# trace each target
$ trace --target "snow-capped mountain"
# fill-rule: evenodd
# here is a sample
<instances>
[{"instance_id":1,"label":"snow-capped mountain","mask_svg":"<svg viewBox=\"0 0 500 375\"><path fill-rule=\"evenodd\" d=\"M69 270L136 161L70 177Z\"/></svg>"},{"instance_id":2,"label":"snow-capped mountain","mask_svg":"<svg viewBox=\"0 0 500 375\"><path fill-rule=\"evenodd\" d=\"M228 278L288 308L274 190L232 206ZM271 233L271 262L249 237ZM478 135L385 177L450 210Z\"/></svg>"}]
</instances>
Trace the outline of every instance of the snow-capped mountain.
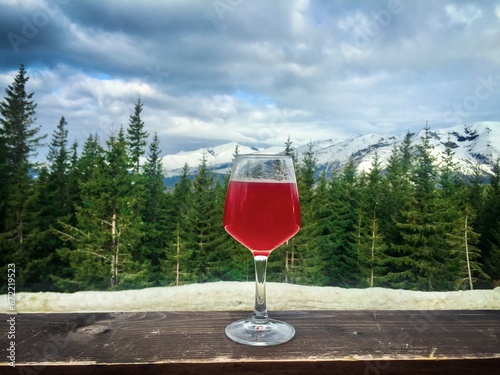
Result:
<instances>
[{"instance_id":1,"label":"snow-capped mountain","mask_svg":"<svg viewBox=\"0 0 500 375\"><path fill-rule=\"evenodd\" d=\"M455 160L463 173L467 174L471 173L473 165L479 164L484 171L491 172L491 162L500 156L500 122L484 122L471 125L463 125L440 129L430 131L431 142L434 147L433 151L438 164L447 142L451 143L454 153ZM356 162L359 172L369 170L375 153L377 153L383 168L392 153L394 146L401 143L407 132L391 136L377 134L357 135L346 140L338 141L332 139L312 141L312 147L319 169L326 169L327 173L342 167L351 158ZM178 176L186 163L194 171L200 163L204 154L208 164L215 173L226 173L230 165L237 145L240 154L247 153L278 153L283 151L284 147L259 148L246 146L233 142L218 146L164 156L162 160L166 177ZM424 129L419 132L411 134L413 146L419 144L424 134ZM299 160L309 147L309 143L305 145L295 145Z\"/></svg>"}]
</instances>

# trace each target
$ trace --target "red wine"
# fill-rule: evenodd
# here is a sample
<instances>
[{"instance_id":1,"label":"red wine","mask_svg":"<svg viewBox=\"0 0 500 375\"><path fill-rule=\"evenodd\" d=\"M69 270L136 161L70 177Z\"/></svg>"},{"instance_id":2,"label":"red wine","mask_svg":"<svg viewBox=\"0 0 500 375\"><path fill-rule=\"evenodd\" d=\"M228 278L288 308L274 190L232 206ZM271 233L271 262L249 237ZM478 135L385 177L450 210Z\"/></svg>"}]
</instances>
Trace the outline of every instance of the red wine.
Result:
<instances>
[{"instance_id":1,"label":"red wine","mask_svg":"<svg viewBox=\"0 0 500 375\"><path fill-rule=\"evenodd\" d=\"M254 256L262 255L267 257L270 252L285 242L296 234L300 227L300 209L296 184L288 182L266 182L230 181L227 194L224 215L224 226L228 233L252 252Z\"/></svg>"}]
</instances>

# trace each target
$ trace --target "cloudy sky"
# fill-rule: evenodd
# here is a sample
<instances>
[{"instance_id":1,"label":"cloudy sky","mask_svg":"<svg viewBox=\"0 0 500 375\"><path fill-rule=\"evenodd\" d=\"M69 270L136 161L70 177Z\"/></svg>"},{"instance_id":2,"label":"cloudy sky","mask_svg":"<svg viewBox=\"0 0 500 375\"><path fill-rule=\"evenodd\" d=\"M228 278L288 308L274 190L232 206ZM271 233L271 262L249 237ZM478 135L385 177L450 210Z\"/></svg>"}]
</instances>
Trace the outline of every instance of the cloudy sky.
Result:
<instances>
[{"instance_id":1,"label":"cloudy sky","mask_svg":"<svg viewBox=\"0 0 500 375\"><path fill-rule=\"evenodd\" d=\"M432 129L482 121L500 121L500 0L483 1L379 0L275 0L207 0L203 1L117 0L90 1L67 0L0 0L0 89L4 98L4 90L13 80L21 63L25 64L30 77L27 87L37 102L37 122L50 137L62 114L67 119L70 141L77 139L82 143L89 134L96 132L104 139L121 126L127 126L137 98L141 97L144 104L143 119L149 132L159 134L164 155L234 141L242 144L262 146L283 145L288 136L298 146L316 139L344 139L355 134L378 133L390 134L423 129L427 120Z\"/></svg>"}]
</instances>

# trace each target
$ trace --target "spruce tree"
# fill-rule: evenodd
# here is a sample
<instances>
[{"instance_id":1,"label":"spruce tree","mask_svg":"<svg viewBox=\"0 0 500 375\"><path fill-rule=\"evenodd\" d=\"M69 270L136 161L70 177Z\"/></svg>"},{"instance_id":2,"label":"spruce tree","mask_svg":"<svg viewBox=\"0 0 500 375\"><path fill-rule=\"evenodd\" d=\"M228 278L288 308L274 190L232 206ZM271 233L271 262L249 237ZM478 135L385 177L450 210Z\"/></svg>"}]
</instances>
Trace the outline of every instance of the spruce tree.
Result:
<instances>
[{"instance_id":1,"label":"spruce tree","mask_svg":"<svg viewBox=\"0 0 500 375\"><path fill-rule=\"evenodd\" d=\"M76 224L76 220L75 213L76 215L75 207L81 203L80 196L79 183L80 175L79 166L78 143L77 141L74 141L72 145L69 157L68 184L68 193L70 205L70 217L68 221L69 224L74 225Z\"/></svg>"},{"instance_id":2,"label":"spruce tree","mask_svg":"<svg viewBox=\"0 0 500 375\"><path fill-rule=\"evenodd\" d=\"M165 188L159 136L155 133L149 147L148 155L144 167L144 173L141 181L145 186L144 203L142 213L144 223L145 235L142 247L143 256L147 257L150 261L152 266L152 270L149 276L156 284L160 284L164 282L169 282L164 272L161 272L161 265L167 255L167 251L169 244L175 239L176 222L172 220L173 214L173 199L172 194L167 194Z\"/></svg>"},{"instance_id":3,"label":"spruce tree","mask_svg":"<svg viewBox=\"0 0 500 375\"><path fill-rule=\"evenodd\" d=\"M130 116L129 125L127 129L127 144L131 162L131 165L136 174L140 174L140 159L144 154L147 143L148 133L144 129L144 123L141 118L142 108L143 110L143 105L140 98L136 102L134 109L134 114Z\"/></svg>"},{"instance_id":4,"label":"spruce tree","mask_svg":"<svg viewBox=\"0 0 500 375\"><path fill-rule=\"evenodd\" d=\"M451 262L453 274L452 275L455 289L474 289L474 285L480 283L484 283L488 281L489 277L483 270L483 265L481 262L481 251L477 246L479 243L479 235L470 224L474 222L473 210L466 206L458 223L451 232L446 234L447 242L450 248L451 253L454 257L453 262Z\"/></svg>"},{"instance_id":5,"label":"spruce tree","mask_svg":"<svg viewBox=\"0 0 500 375\"><path fill-rule=\"evenodd\" d=\"M102 173L106 167L105 151L100 143L97 133L88 137L83 146L83 151L78 162L79 178L78 182L79 192L79 202L75 202L75 223L59 222L61 228L53 228L64 243L57 251L62 260L69 263L71 273L53 278L59 288L65 291L72 291L92 289L102 290L109 287L110 273L109 269L110 257L105 249L109 241L101 235L106 224L99 219L100 214L95 206L97 198L104 194L102 187L104 177Z\"/></svg>"},{"instance_id":6,"label":"spruce tree","mask_svg":"<svg viewBox=\"0 0 500 375\"><path fill-rule=\"evenodd\" d=\"M381 231L385 236L388 243L398 244L402 241L399 230L396 225L396 222L401 221L401 213L403 206L410 198L413 193L413 186L410 180L413 172L414 155L414 146L412 142L412 134L407 132L401 144L395 144L389 157L385 175L385 180L387 183L387 192L380 208L380 227Z\"/></svg>"},{"instance_id":7,"label":"spruce tree","mask_svg":"<svg viewBox=\"0 0 500 375\"><path fill-rule=\"evenodd\" d=\"M179 180L175 183L171 201L172 209L172 213L171 220L175 223L174 238L169 242L165 256L161 263L161 267L165 276L165 281L171 285L184 284L190 282L194 279L190 267L190 260L192 256L193 250L191 246L192 240L192 234L189 228L193 202L192 182L190 178L190 169L187 162L183 167Z\"/></svg>"},{"instance_id":8,"label":"spruce tree","mask_svg":"<svg viewBox=\"0 0 500 375\"><path fill-rule=\"evenodd\" d=\"M147 273L150 269L149 264L138 252L143 235L143 229L138 209L142 204L142 195L138 194L134 176L129 173L130 163L126 150L126 141L122 128L117 135L112 134L106 143L107 148L103 149L99 144L96 137L90 137L84 146L84 151L80 160L82 164L80 186L81 206L77 207L77 226L63 224L63 229L58 232L63 239L69 242L71 246L59 250L59 254L70 261L74 274L71 280L57 280L67 288L90 289L137 287L148 285Z\"/></svg>"},{"instance_id":9,"label":"spruce tree","mask_svg":"<svg viewBox=\"0 0 500 375\"><path fill-rule=\"evenodd\" d=\"M217 235L216 225L221 225L223 217L217 218L215 214L215 210L214 177L207 164L206 156L204 153L198 167L198 171L193 182L193 198L192 205L189 215L189 231L191 232L190 245L193 251L191 255L189 267L194 282L199 282L214 281L214 272L218 272L218 262L222 260L217 256L215 239Z\"/></svg>"},{"instance_id":10,"label":"spruce tree","mask_svg":"<svg viewBox=\"0 0 500 375\"><path fill-rule=\"evenodd\" d=\"M437 177L437 169L435 165L435 159L432 154L431 133L428 124L417 148L416 163L412 180L414 187L414 192L411 200L406 203L401 213L403 219L397 223L403 242L392 247L398 254L399 259L395 258L400 269L398 274L400 286L420 290L440 290L448 288L449 275L445 268L450 260L450 253L446 250L445 237L447 221L441 216L439 199L436 187Z\"/></svg>"},{"instance_id":11,"label":"spruce tree","mask_svg":"<svg viewBox=\"0 0 500 375\"><path fill-rule=\"evenodd\" d=\"M289 242L291 246L288 252L287 263L287 271L290 275L289 280L296 283L308 284L315 280L314 273L319 271L321 259L316 246L313 245L316 234L316 211L317 207L314 203L315 197L315 188L316 180L315 175L317 168L312 143L308 143L308 148L299 164L297 171L297 181L301 212L301 228L297 234Z\"/></svg>"},{"instance_id":12,"label":"spruce tree","mask_svg":"<svg viewBox=\"0 0 500 375\"><path fill-rule=\"evenodd\" d=\"M67 148L67 142L68 132L66 128L67 123L64 117L62 116L52 136L47 159L50 172L49 179L49 189L53 198L51 203L55 206L56 211L53 218L57 220L64 218L68 219L71 212L71 203L69 193L69 171L70 165L69 154Z\"/></svg>"},{"instance_id":13,"label":"spruce tree","mask_svg":"<svg viewBox=\"0 0 500 375\"><path fill-rule=\"evenodd\" d=\"M324 170L319 177L315 188L313 201L314 213L314 228L312 231L312 236L307 244L310 257L304 260L304 275L306 282L315 285L328 285L330 282L329 275L332 264L328 262L330 251L333 245L334 227L334 214L333 209L334 205L330 191L330 185Z\"/></svg>"},{"instance_id":14,"label":"spruce tree","mask_svg":"<svg viewBox=\"0 0 500 375\"><path fill-rule=\"evenodd\" d=\"M482 251L482 258L484 266L484 270L490 277L493 283L498 283L500 280L500 158L492 163L492 172L489 177L490 182L486 187L483 209L478 213L478 231L481 235L480 240L480 248Z\"/></svg>"},{"instance_id":15,"label":"spruce tree","mask_svg":"<svg viewBox=\"0 0 500 375\"><path fill-rule=\"evenodd\" d=\"M119 288L143 286L148 285L147 278L149 267L149 260L144 258L139 251L144 232L143 222L141 216L141 210L144 205L144 191L140 176L129 173L132 160L127 153L127 143L123 128L121 128L117 136L111 135L107 143L108 148L106 154L106 167L105 172L108 178L103 181L108 199L104 204L103 219L109 221L109 229L111 236L110 250L111 256L111 286L116 287L120 284Z\"/></svg>"},{"instance_id":16,"label":"spruce tree","mask_svg":"<svg viewBox=\"0 0 500 375\"><path fill-rule=\"evenodd\" d=\"M147 200L145 204L145 220L148 222L154 223L158 221L161 216L162 200L165 190L163 170L163 166L161 158L160 140L156 132L155 132L151 143L150 143L148 155L144 167L144 172L146 188L146 194Z\"/></svg>"},{"instance_id":17,"label":"spruce tree","mask_svg":"<svg viewBox=\"0 0 500 375\"><path fill-rule=\"evenodd\" d=\"M357 218L356 214L357 208L356 204L357 194L357 183L356 166L351 158L340 176L333 175L330 184L331 220L328 236L328 240L323 246L322 252L325 256L326 276L329 280L327 284L339 286L354 286L358 283L360 275L357 260L357 245L356 234Z\"/></svg>"},{"instance_id":18,"label":"spruce tree","mask_svg":"<svg viewBox=\"0 0 500 375\"><path fill-rule=\"evenodd\" d=\"M381 167L377 152L375 155L370 170L367 175L365 183L362 187L358 201L358 221L359 225L358 234L358 263L360 268L361 278L361 285L368 285L373 288L376 284L380 285L380 279L385 273L385 269L384 265L387 246L383 235L380 229L380 212L384 197L387 193L387 187L381 173Z\"/></svg>"},{"instance_id":19,"label":"spruce tree","mask_svg":"<svg viewBox=\"0 0 500 375\"><path fill-rule=\"evenodd\" d=\"M36 250L29 258L28 269L25 273L31 290L55 290L52 279L65 273L67 265L56 254L56 249L62 246L61 241L51 227L60 228L59 222L68 222L71 216L72 204L69 195L68 172L69 164L68 155L66 147L67 139L66 120L62 117L52 137L47 158L47 167L41 168L35 181L33 191L27 203L30 214L36 216L34 228L36 228L31 237L36 238Z\"/></svg>"},{"instance_id":20,"label":"spruce tree","mask_svg":"<svg viewBox=\"0 0 500 375\"><path fill-rule=\"evenodd\" d=\"M453 145L448 135L448 137L438 170L438 203L439 219L443 226L444 235L448 240L442 245L442 249L444 260L444 267L442 271L443 283L448 290L454 287L459 274L463 276L464 263L462 253L465 252L470 261L466 266L477 263L474 257L473 247L477 242L477 235L473 228L475 215L472 210L472 206L467 202L467 192L465 183L461 177L460 171L458 167L458 163L454 161L455 154L453 150ZM464 243L464 234L467 236L468 240ZM456 237L455 241L452 237Z\"/></svg>"},{"instance_id":21,"label":"spruce tree","mask_svg":"<svg viewBox=\"0 0 500 375\"><path fill-rule=\"evenodd\" d=\"M285 141L285 146L284 155L291 156L293 160L294 164L296 161L296 157L297 159L295 147L294 148L293 143L290 139L290 136L288 136L286 143Z\"/></svg>"},{"instance_id":22,"label":"spruce tree","mask_svg":"<svg viewBox=\"0 0 500 375\"><path fill-rule=\"evenodd\" d=\"M30 257L35 250L36 240L33 232L36 226L36 217L29 211L28 203L33 191L33 180L32 175L36 168L36 164L31 160L45 136L39 136L40 126L34 126L36 104L33 99L34 93L28 93L25 88L29 78L23 64L21 65L13 83L6 88L6 96L0 104L0 173L2 180L0 191L2 202L0 209L1 216L0 223L0 253L5 260L9 254L9 262L16 262L16 268L20 270L17 285L23 287L25 271Z\"/></svg>"},{"instance_id":23,"label":"spruce tree","mask_svg":"<svg viewBox=\"0 0 500 375\"><path fill-rule=\"evenodd\" d=\"M218 251L219 255L223 259L227 259L226 266L226 271L224 275L224 280L245 281L254 280L255 277L254 270L253 258L248 250L231 236L227 232L223 227L223 218L225 201L230 179L230 171L224 177L224 182L216 185L217 206L218 214L221 219L220 231L221 235L221 241L219 245L220 251ZM236 145L231 163L231 170L235 159L239 154L239 147Z\"/></svg>"}]
</instances>

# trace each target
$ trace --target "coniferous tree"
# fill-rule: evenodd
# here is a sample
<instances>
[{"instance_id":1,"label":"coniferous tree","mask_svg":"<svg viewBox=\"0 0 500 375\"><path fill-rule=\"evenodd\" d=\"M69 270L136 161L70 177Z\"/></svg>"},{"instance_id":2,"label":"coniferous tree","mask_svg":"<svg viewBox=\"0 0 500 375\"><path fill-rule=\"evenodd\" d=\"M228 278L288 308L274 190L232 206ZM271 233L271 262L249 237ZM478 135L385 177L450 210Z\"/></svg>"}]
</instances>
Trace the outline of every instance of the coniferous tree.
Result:
<instances>
[{"instance_id":1,"label":"coniferous tree","mask_svg":"<svg viewBox=\"0 0 500 375\"><path fill-rule=\"evenodd\" d=\"M65 245L56 250L59 257L70 264L67 274L54 276L54 281L60 290L73 291L91 289L105 290L109 285L109 259L103 249L106 241L97 242L100 238L101 224L93 225L96 213L90 214L94 200L102 194L99 186L102 172L105 167L105 151L102 147L97 134L90 134L83 145L83 150L76 167L78 174L76 174L78 187L78 199L74 202L75 208L74 220L70 223L60 222L61 228L53 228Z\"/></svg>"},{"instance_id":2,"label":"coniferous tree","mask_svg":"<svg viewBox=\"0 0 500 375\"><path fill-rule=\"evenodd\" d=\"M309 259L305 259L305 276L307 281L314 285L328 285L330 281L329 275L331 264L327 262L333 242L334 230L333 226L334 221L333 218L334 214L333 209L334 206L330 190L330 185L324 170L318 179L314 194L313 202L314 210L314 218L315 224L312 232L313 236L307 246L311 247L311 258L316 261L314 256L316 253L319 264L311 264Z\"/></svg>"},{"instance_id":3,"label":"coniferous tree","mask_svg":"<svg viewBox=\"0 0 500 375\"><path fill-rule=\"evenodd\" d=\"M367 284L372 288L376 284L380 284L379 279L385 274L384 265L385 259L384 255L387 248L384 237L380 229L380 212L384 196L387 192L387 187L381 173L381 166L376 152L370 169L366 177L365 185L362 187L360 196L358 199L359 224L358 247L358 260L361 276L361 285Z\"/></svg>"},{"instance_id":4,"label":"coniferous tree","mask_svg":"<svg viewBox=\"0 0 500 375\"><path fill-rule=\"evenodd\" d=\"M29 212L28 203L33 192L33 180L32 175L36 166L31 159L35 154L45 136L39 136L40 126L34 126L36 104L33 99L34 93L26 92L26 84L29 78L23 64L21 65L13 83L6 88L6 96L0 104L0 164L0 173L2 180L0 191L2 200L0 226L0 253L5 260L8 253L10 262L16 262L16 268L20 270L17 285L22 287L27 274L28 262L34 254L36 243L36 218L33 212Z\"/></svg>"},{"instance_id":5,"label":"coniferous tree","mask_svg":"<svg viewBox=\"0 0 500 375\"><path fill-rule=\"evenodd\" d=\"M144 204L144 190L137 175L129 173L131 160L127 153L127 141L122 127L117 136L111 135L107 143L108 148L106 154L106 174L109 178L103 181L108 198L104 204L103 219L108 221L111 242L109 246L111 257L111 287L115 287L120 283L122 288L137 283L146 283L149 266L149 261L143 258L137 250L144 234L144 230L141 218L141 209Z\"/></svg>"},{"instance_id":6,"label":"coniferous tree","mask_svg":"<svg viewBox=\"0 0 500 375\"><path fill-rule=\"evenodd\" d=\"M163 168L161 157L160 141L156 132L155 132L151 143L149 147L149 151L146 162L144 166L144 172L146 187L146 192L147 200L145 204L146 208L145 215L145 220L149 222L156 222L161 214L158 210L162 207L161 201L165 191Z\"/></svg>"},{"instance_id":7,"label":"coniferous tree","mask_svg":"<svg viewBox=\"0 0 500 375\"><path fill-rule=\"evenodd\" d=\"M137 252L143 233L141 218L137 210L142 204L142 195L137 193L134 176L129 173L130 163L126 150L126 141L122 128L117 136L112 134L106 143L106 151L98 144L97 137L90 137L85 145L81 160L83 164L80 184L81 206L77 207L77 226L63 225L63 229L58 232L62 238L72 244L72 248L62 248L58 252L71 263L74 273L71 280L57 280L67 287L75 286L79 288L116 288L144 286L148 285L146 272L150 270L149 264Z\"/></svg>"},{"instance_id":8,"label":"coniferous tree","mask_svg":"<svg viewBox=\"0 0 500 375\"><path fill-rule=\"evenodd\" d=\"M217 208L221 223L220 229L221 237L219 245L220 251L218 251L220 257L227 260L224 280L245 281L249 281L254 279L254 271L253 258L248 250L241 244L237 241L224 229L223 224L224 208L226 196L228 190L230 179L230 171L223 178L224 183L216 183ZM239 148L237 144L233 153L233 158L231 162L231 170L235 159L239 154Z\"/></svg>"},{"instance_id":9,"label":"coniferous tree","mask_svg":"<svg viewBox=\"0 0 500 375\"><path fill-rule=\"evenodd\" d=\"M222 217L218 218L215 213L214 177L207 164L206 154L204 154L198 167L198 171L193 182L193 197L192 206L190 212L190 223L191 241L190 245L193 251L190 260L190 271L195 282L200 282L213 281L214 272L217 272L218 262L221 261L217 255L215 239L217 235L216 226L222 222Z\"/></svg>"},{"instance_id":10,"label":"coniferous tree","mask_svg":"<svg viewBox=\"0 0 500 375\"><path fill-rule=\"evenodd\" d=\"M140 159L144 154L147 143L148 133L144 129L144 123L141 118L142 108L143 110L143 105L140 98L136 102L134 109L134 114L130 116L129 125L127 129L127 143L132 167L136 174L140 174Z\"/></svg>"},{"instance_id":11,"label":"coniferous tree","mask_svg":"<svg viewBox=\"0 0 500 375\"><path fill-rule=\"evenodd\" d=\"M170 284L177 285L189 282L194 279L190 269L190 261L193 251L191 245L190 216L192 209L193 200L192 183L190 176L190 169L188 164L185 164L179 179L175 184L172 194L172 219L175 223L174 238L169 244L167 253L161 263L162 269L166 277L166 281Z\"/></svg>"},{"instance_id":12,"label":"coniferous tree","mask_svg":"<svg viewBox=\"0 0 500 375\"><path fill-rule=\"evenodd\" d=\"M490 176L490 181L485 192L484 204L481 211L478 215L479 216L478 231L481 235L480 242L480 247L482 251L482 259L484 266L484 270L489 276L495 285L500 282L500 159L497 159L492 166L492 173Z\"/></svg>"},{"instance_id":13,"label":"coniferous tree","mask_svg":"<svg viewBox=\"0 0 500 375\"><path fill-rule=\"evenodd\" d=\"M454 285L456 289L474 289L474 285L481 281L486 282L490 277L483 271L483 266L480 261L481 251L477 246L479 242L479 235L470 224L474 220L471 208L467 207L463 211L461 219L457 221L459 225L455 226L450 233L446 233L446 237L451 253L454 258L452 263L454 267L452 276L453 276Z\"/></svg>"},{"instance_id":14,"label":"coniferous tree","mask_svg":"<svg viewBox=\"0 0 500 375\"><path fill-rule=\"evenodd\" d=\"M297 159L295 147L294 148L293 143L290 139L290 136L288 136L286 143L285 141L285 146L284 155L287 155L292 157L294 164L296 161L296 157Z\"/></svg>"},{"instance_id":15,"label":"coniferous tree","mask_svg":"<svg viewBox=\"0 0 500 375\"><path fill-rule=\"evenodd\" d=\"M316 161L313 149L313 144L309 143L308 148L299 164L297 171L297 182L299 194L301 213L301 228L297 234L288 242L292 245L287 258L287 271L291 274L291 282L308 284L315 279L314 273L319 272L321 267L321 258L317 248L314 244L314 239L317 234L316 217L316 211L317 207L314 203L315 198L316 182L315 174L317 170Z\"/></svg>"},{"instance_id":16,"label":"coniferous tree","mask_svg":"<svg viewBox=\"0 0 500 375\"><path fill-rule=\"evenodd\" d=\"M445 260L444 267L442 271L443 281L448 289L452 288L459 275L463 276L463 249L472 262L474 256L473 247L477 242L476 234L473 228L475 215L472 211L472 207L468 204L466 186L461 176L458 164L454 160L455 154L453 150L454 145L450 140L450 135L448 137L438 170L438 181L439 189L437 189L439 218L443 225L444 236L448 239L442 246L443 256ZM468 239L464 244L463 235L466 234ZM456 236L455 240L451 239Z\"/></svg>"},{"instance_id":17,"label":"coniferous tree","mask_svg":"<svg viewBox=\"0 0 500 375\"><path fill-rule=\"evenodd\" d=\"M479 213L482 212L484 206L486 185L485 182L485 174L481 168L479 163L473 164L471 173L469 177L469 182L466 191L466 200L475 213ZM478 225L482 222L478 219Z\"/></svg>"},{"instance_id":18,"label":"coniferous tree","mask_svg":"<svg viewBox=\"0 0 500 375\"><path fill-rule=\"evenodd\" d=\"M142 247L144 249L142 254L149 259L153 268L150 277L155 283L159 284L164 281L168 283L171 281L161 270L161 265L167 255L169 244L175 239L176 224L174 220L171 220L174 214L173 209L173 198L172 194L167 194L165 190L163 167L161 159L160 141L156 131L149 146L149 150L146 162L144 165L144 175L140 182L145 184L145 194L143 216L145 231L145 235Z\"/></svg>"},{"instance_id":19,"label":"coniferous tree","mask_svg":"<svg viewBox=\"0 0 500 375\"><path fill-rule=\"evenodd\" d=\"M68 175L69 161L66 147L67 139L66 120L62 117L52 137L47 158L48 167L41 168L35 181L33 191L27 203L30 214L36 216L36 236L32 234L36 239L36 250L30 258L29 269L25 272L29 286L31 290L54 290L52 277L63 274L67 266L56 254L56 249L62 246L61 241L51 228L58 225L60 221L68 222L71 214L71 203L69 195Z\"/></svg>"},{"instance_id":20,"label":"coniferous tree","mask_svg":"<svg viewBox=\"0 0 500 375\"><path fill-rule=\"evenodd\" d=\"M410 198L413 193L413 186L410 180L413 171L414 151L414 147L412 143L412 134L407 132L401 144L396 144L393 148L387 164L385 178L387 185L387 192L380 208L380 227L381 231L385 236L388 243L398 244L402 241L399 230L396 225L396 222L401 221L401 213L403 206Z\"/></svg>"},{"instance_id":21,"label":"coniferous tree","mask_svg":"<svg viewBox=\"0 0 500 375\"><path fill-rule=\"evenodd\" d=\"M329 237L326 248L322 251L325 256L326 276L329 280L327 284L339 286L349 286L356 285L360 276L357 261L358 257L357 251L356 228L357 224L356 209L356 187L357 182L356 167L351 158L340 176L333 176L330 185L330 199L332 207L332 212Z\"/></svg>"},{"instance_id":22,"label":"coniferous tree","mask_svg":"<svg viewBox=\"0 0 500 375\"><path fill-rule=\"evenodd\" d=\"M76 224L76 212L75 207L81 203L80 198L79 183L80 175L79 166L78 143L77 141L74 141L72 145L69 157L70 163L69 162L68 179L68 193L70 205L70 217L68 221L69 224L74 225Z\"/></svg>"},{"instance_id":23,"label":"coniferous tree","mask_svg":"<svg viewBox=\"0 0 500 375\"><path fill-rule=\"evenodd\" d=\"M432 155L431 132L427 124L421 143L417 147L416 163L412 180L414 187L414 193L412 199L407 202L402 212L402 220L397 223L404 243L392 247L401 254L400 264L404 269L399 275L402 286L422 290L430 290L443 289L448 286L449 274L445 269L450 259L450 253L446 250L445 237L447 223L445 218L441 217L438 193L436 189L437 173L434 156Z\"/></svg>"},{"instance_id":24,"label":"coniferous tree","mask_svg":"<svg viewBox=\"0 0 500 375\"><path fill-rule=\"evenodd\" d=\"M66 128L67 123L64 117L62 116L55 131L52 136L52 140L49 146L49 150L47 158L50 172L49 179L49 190L52 196L51 203L54 207L55 211L54 215L54 219L58 220L63 218L68 219L71 212L71 203L69 193L69 174L70 162L67 147L67 142L68 132Z\"/></svg>"}]
</instances>

